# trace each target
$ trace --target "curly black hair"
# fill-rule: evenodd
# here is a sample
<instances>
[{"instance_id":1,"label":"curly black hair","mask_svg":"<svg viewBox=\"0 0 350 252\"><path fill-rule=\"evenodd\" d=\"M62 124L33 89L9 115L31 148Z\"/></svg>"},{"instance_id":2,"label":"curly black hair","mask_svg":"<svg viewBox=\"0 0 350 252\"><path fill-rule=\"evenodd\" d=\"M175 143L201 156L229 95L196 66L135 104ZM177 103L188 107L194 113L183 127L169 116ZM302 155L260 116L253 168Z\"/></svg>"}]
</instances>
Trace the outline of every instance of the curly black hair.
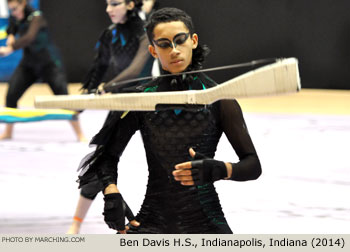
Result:
<instances>
[{"instance_id":1,"label":"curly black hair","mask_svg":"<svg viewBox=\"0 0 350 252\"><path fill-rule=\"evenodd\" d=\"M160 23L164 23L176 21L180 21L183 22L190 32L191 36L194 34L194 25L191 17L185 11L175 8L170 7L166 8L163 8L156 11L151 15L145 27L146 31L150 44L153 44L153 40L154 36L153 32L155 27ZM202 64L210 51L209 47L205 45L198 45L196 49L193 50L192 63L190 67L193 70L202 68Z\"/></svg>"},{"instance_id":2,"label":"curly black hair","mask_svg":"<svg viewBox=\"0 0 350 252\"><path fill-rule=\"evenodd\" d=\"M188 28L191 35L193 35L194 31L194 27L192 19L187 13L181 10L176 8L169 7L167 8L163 8L156 11L150 16L148 21L146 24L146 30L148 38L150 43L153 44L153 33L154 29L159 23L163 23L176 21L180 21L184 23L187 28Z\"/></svg>"}]
</instances>

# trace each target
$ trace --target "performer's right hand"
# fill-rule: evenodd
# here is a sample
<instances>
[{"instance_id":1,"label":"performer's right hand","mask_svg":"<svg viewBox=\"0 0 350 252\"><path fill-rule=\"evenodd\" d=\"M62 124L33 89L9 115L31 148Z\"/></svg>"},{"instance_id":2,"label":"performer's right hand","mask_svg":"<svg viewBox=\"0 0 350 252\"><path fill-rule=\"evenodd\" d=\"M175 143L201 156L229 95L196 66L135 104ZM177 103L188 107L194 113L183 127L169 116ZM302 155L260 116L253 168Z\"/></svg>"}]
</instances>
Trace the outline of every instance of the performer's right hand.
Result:
<instances>
[{"instance_id":1,"label":"performer's right hand","mask_svg":"<svg viewBox=\"0 0 350 252\"><path fill-rule=\"evenodd\" d=\"M126 232L125 221L125 216L129 220L132 225L137 226L140 224L136 221L134 216L131 210L127 204L123 199L120 193L112 193L110 194L106 194L104 198L105 203L103 215L104 215L104 219L109 228L114 229L120 232L125 234Z\"/></svg>"},{"instance_id":2,"label":"performer's right hand","mask_svg":"<svg viewBox=\"0 0 350 252\"><path fill-rule=\"evenodd\" d=\"M1 46L0 49L0 55L1 57L5 57L9 55L13 52L13 50L12 46Z\"/></svg>"}]
</instances>

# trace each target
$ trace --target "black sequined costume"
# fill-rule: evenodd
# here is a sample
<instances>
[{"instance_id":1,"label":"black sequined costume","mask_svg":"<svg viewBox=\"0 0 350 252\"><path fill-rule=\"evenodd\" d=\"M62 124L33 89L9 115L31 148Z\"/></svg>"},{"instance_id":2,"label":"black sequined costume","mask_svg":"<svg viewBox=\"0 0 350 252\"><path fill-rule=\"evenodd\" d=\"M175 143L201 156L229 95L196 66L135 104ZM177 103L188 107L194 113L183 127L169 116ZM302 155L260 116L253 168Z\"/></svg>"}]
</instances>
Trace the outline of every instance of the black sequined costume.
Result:
<instances>
[{"instance_id":1,"label":"black sequined costume","mask_svg":"<svg viewBox=\"0 0 350 252\"><path fill-rule=\"evenodd\" d=\"M149 171L149 176L146 194L141 209L136 218L141 224L138 228L132 226L128 233L232 233L223 214L217 193L212 183L201 186L183 186L173 179L172 172L176 164L191 160L187 149L191 148L209 157L214 157L218 142L223 132L224 132L241 161L233 165L233 171L232 180L241 181L255 179L260 176L261 170L259 160L247 130L239 104L233 100L224 100L205 107L194 109L177 109L173 108L152 112L129 112L125 118L120 119L121 112L113 112L110 116L108 121L93 141L98 146L93 158L87 157L89 165L80 178L80 183L84 184L97 174L104 185L117 183L117 167L118 161L129 140L136 131L140 129L146 152ZM216 84L204 74L197 74L189 76L180 76L173 79L163 77L144 87L144 92L151 92L210 88Z\"/></svg>"},{"instance_id":2,"label":"black sequined costume","mask_svg":"<svg viewBox=\"0 0 350 252\"><path fill-rule=\"evenodd\" d=\"M148 41L143 27L144 23L137 15L131 15L125 24L113 24L105 30L103 32L100 37L96 46L97 48L97 52L93 63L88 73L84 82L83 88L89 90L94 90L103 80L108 70L110 71L108 75L112 76L114 78L108 81L105 86L114 83L128 79L132 79L137 77L150 76L151 74L153 59L148 52Z\"/></svg>"},{"instance_id":3,"label":"black sequined costume","mask_svg":"<svg viewBox=\"0 0 350 252\"><path fill-rule=\"evenodd\" d=\"M122 24L113 24L103 31L97 43L97 52L93 63L88 73L84 82L83 88L90 92L94 91L107 75L115 77L108 81L104 86L105 90L109 92L120 92L121 86L114 87L112 84L121 81L138 77L151 76L153 62L153 58L148 52L148 41L143 27L144 23L135 13L130 13L126 23ZM85 198L93 200L99 192L103 189L101 184L97 180L93 180L82 187L81 194ZM131 83L134 87L137 83Z\"/></svg>"},{"instance_id":4,"label":"black sequined costume","mask_svg":"<svg viewBox=\"0 0 350 252\"><path fill-rule=\"evenodd\" d=\"M48 83L54 94L67 94L67 84L65 75L62 68L62 63L57 50L51 40L48 29L46 19L43 17L41 12L26 5L24 12L24 18L20 22L11 16L9 20L9 25L7 31L8 35L18 35L19 37L12 46L14 50L17 50L23 48L23 55L21 60L9 82L9 87L6 99L6 106L8 107L17 108L17 102L23 94L33 83L39 79Z\"/></svg>"}]
</instances>

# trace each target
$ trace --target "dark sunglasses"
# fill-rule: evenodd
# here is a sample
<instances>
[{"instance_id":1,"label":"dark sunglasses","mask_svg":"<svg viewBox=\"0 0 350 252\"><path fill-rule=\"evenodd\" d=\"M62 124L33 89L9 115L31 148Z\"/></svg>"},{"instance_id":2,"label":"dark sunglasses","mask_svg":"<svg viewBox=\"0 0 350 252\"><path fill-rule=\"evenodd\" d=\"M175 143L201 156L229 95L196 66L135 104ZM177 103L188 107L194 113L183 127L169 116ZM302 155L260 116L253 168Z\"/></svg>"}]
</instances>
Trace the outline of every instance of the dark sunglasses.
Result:
<instances>
[{"instance_id":1,"label":"dark sunglasses","mask_svg":"<svg viewBox=\"0 0 350 252\"><path fill-rule=\"evenodd\" d=\"M185 43L188 38L190 34L191 33L179 33L174 36L173 41L169 41L171 40L165 38L161 38L157 40L153 40L154 43L159 47L163 49L172 48L176 48L177 45L181 45Z\"/></svg>"}]
</instances>

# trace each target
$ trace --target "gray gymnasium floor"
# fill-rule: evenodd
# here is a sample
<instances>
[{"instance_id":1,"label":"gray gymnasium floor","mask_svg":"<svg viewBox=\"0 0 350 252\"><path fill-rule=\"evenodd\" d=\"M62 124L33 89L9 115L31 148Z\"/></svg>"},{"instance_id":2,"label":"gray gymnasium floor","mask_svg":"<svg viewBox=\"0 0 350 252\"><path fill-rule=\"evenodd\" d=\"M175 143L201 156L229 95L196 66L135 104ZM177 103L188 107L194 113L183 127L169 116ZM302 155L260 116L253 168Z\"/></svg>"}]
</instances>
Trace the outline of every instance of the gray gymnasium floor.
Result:
<instances>
[{"instance_id":1,"label":"gray gymnasium floor","mask_svg":"<svg viewBox=\"0 0 350 252\"><path fill-rule=\"evenodd\" d=\"M345 113L328 113L324 114L304 112L292 113L260 112L255 112L242 100L246 121L262 163L263 174L257 181L245 182L220 181L216 183L223 209L230 225L235 233L246 234L281 234L298 233L305 234L350 233L350 164L349 160L350 140L350 114L347 106ZM0 234L64 234L69 227L79 194L75 180L77 176L76 169L82 157L92 150L86 143L78 143L69 124L64 121L47 121L33 123L17 124L14 139L0 142ZM136 214L144 197L147 177L147 171L141 138L138 132L132 139L121 160L119 172L119 188L133 210ZM106 233L115 233L104 224L102 214L104 204L100 194L92 206L80 232L85 234ZM86 135L91 138L98 130L106 117L106 111L85 111L81 116L81 122ZM236 157L225 137L220 142L216 158L226 161L235 161ZM0 123L0 132L5 127Z\"/></svg>"}]
</instances>

